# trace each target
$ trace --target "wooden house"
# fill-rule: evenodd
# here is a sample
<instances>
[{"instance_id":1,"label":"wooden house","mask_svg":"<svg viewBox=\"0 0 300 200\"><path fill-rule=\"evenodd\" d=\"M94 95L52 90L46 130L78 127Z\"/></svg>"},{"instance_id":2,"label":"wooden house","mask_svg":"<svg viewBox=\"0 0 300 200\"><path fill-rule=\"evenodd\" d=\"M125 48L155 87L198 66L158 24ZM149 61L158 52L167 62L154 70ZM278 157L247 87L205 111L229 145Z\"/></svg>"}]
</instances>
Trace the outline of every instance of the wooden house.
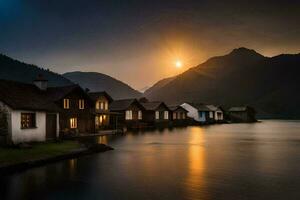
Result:
<instances>
[{"instance_id":1,"label":"wooden house","mask_svg":"<svg viewBox=\"0 0 300 200\"><path fill-rule=\"evenodd\" d=\"M61 110L57 105L48 99L46 90L47 86L47 80L37 80L32 84L28 84L12 81L0 80L0 111L4 117L0 118L7 121L2 121L0 129L0 136L5 143L14 144L29 142L39 142L57 138L59 135L59 113Z\"/></svg>"},{"instance_id":2,"label":"wooden house","mask_svg":"<svg viewBox=\"0 0 300 200\"><path fill-rule=\"evenodd\" d=\"M105 92L104 91L102 92L98 92L88 93L91 98L93 101L94 105L93 112L95 116L95 127L96 131L107 129L113 129L114 127L112 123L111 122L112 115L115 114L110 112L110 105L113 101L112 97Z\"/></svg>"},{"instance_id":3,"label":"wooden house","mask_svg":"<svg viewBox=\"0 0 300 200\"><path fill-rule=\"evenodd\" d=\"M179 105L175 106L168 106L171 111L171 118L172 124L176 126L179 125L187 125L188 119L187 115L188 111Z\"/></svg>"},{"instance_id":4,"label":"wooden house","mask_svg":"<svg viewBox=\"0 0 300 200\"><path fill-rule=\"evenodd\" d=\"M211 117L213 121L214 120L217 123L223 122L224 120L224 112L221 106L210 105L206 105L206 106L210 111L209 110L210 114L210 119Z\"/></svg>"},{"instance_id":5,"label":"wooden house","mask_svg":"<svg viewBox=\"0 0 300 200\"><path fill-rule=\"evenodd\" d=\"M55 104L61 108L59 121L60 125L60 131L63 136L75 135L80 134L88 134L95 133L95 122L94 115L91 110L94 108L92 99L89 96L79 85L69 85L71 86L59 87L49 87L47 90L47 95L48 99L55 103Z\"/></svg>"},{"instance_id":6,"label":"wooden house","mask_svg":"<svg viewBox=\"0 0 300 200\"><path fill-rule=\"evenodd\" d=\"M249 106L243 106L239 107L232 107L228 110L228 114L231 122L256 122L255 113L256 115L255 109Z\"/></svg>"},{"instance_id":7,"label":"wooden house","mask_svg":"<svg viewBox=\"0 0 300 200\"><path fill-rule=\"evenodd\" d=\"M145 108L143 114L144 117L143 118L144 122L151 126L157 126L161 125L166 126L164 125L169 125L170 119L171 121L171 115L170 117L171 112L167 105L165 103L161 102L145 102L140 104Z\"/></svg>"},{"instance_id":8,"label":"wooden house","mask_svg":"<svg viewBox=\"0 0 300 200\"><path fill-rule=\"evenodd\" d=\"M136 99L123 99L121 100L117 100L113 101L110 105L110 111L119 114L116 120L117 127L137 128L143 127L144 126L143 119L143 113L145 109Z\"/></svg>"}]
</instances>

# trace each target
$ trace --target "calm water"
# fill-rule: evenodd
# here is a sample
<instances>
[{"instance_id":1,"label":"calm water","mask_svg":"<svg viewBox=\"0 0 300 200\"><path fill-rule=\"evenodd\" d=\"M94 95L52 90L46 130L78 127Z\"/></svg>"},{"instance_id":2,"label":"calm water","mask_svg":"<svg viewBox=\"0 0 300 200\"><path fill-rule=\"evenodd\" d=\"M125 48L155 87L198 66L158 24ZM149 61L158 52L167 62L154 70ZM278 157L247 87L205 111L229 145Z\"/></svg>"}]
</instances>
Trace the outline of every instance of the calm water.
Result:
<instances>
[{"instance_id":1,"label":"calm water","mask_svg":"<svg viewBox=\"0 0 300 200\"><path fill-rule=\"evenodd\" d=\"M0 199L131 199L243 199L300 199L300 121L263 121L262 123L248 124L217 125L204 127L191 127L178 129L137 133L129 133L125 136L120 136L112 138L99 138L100 142L108 143L116 149L113 151L52 164L48 166L33 169L6 177L1 178Z\"/></svg>"}]
</instances>

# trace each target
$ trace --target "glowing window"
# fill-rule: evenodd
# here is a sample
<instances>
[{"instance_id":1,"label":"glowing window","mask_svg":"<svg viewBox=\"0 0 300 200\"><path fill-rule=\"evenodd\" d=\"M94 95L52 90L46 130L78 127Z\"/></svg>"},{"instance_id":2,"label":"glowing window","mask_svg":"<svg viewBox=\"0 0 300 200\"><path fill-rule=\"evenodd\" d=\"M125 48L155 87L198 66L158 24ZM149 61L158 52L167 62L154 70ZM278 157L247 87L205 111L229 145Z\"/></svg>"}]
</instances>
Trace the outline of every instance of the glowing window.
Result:
<instances>
[{"instance_id":1,"label":"glowing window","mask_svg":"<svg viewBox=\"0 0 300 200\"><path fill-rule=\"evenodd\" d=\"M64 99L63 101L64 109L69 109L70 107L70 100L68 99Z\"/></svg>"},{"instance_id":2,"label":"glowing window","mask_svg":"<svg viewBox=\"0 0 300 200\"><path fill-rule=\"evenodd\" d=\"M85 108L84 99L80 99L79 102L79 109L84 109Z\"/></svg>"},{"instance_id":3,"label":"glowing window","mask_svg":"<svg viewBox=\"0 0 300 200\"><path fill-rule=\"evenodd\" d=\"M70 118L70 128L77 128L77 118Z\"/></svg>"}]
</instances>

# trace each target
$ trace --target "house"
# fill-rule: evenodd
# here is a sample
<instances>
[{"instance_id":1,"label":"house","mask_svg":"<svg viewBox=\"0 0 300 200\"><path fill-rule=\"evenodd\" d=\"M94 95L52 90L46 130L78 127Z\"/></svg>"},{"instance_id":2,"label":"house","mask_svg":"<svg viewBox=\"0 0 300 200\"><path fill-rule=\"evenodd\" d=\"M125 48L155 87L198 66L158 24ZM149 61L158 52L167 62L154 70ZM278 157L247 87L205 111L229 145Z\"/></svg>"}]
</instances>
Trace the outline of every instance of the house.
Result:
<instances>
[{"instance_id":1,"label":"house","mask_svg":"<svg viewBox=\"0 0 300 200\"><path fill-rule=\"evenodd\" d=\"M249 106L243 106L239 107L232 107L228 110L228 114L231 122L256 122L255 113L256 115L255 109Z\"/></svg>"},{"instance_id":2,"label":"house","mask_svg":"<svg viewBox=\"0 0 300 200\"><path fill-rule=\"evenodd\" d=\"M213 118L213 111L210 110L205 104L197 103L186 103L188 102L181 104L181 107L188 111L187 116L191 118L196 122L203 123L211 123L214 121Z\"/></svg>"},{"instance_id":3,"label":"house","mask_svg":"<svg viewBox=\"0 0 300 200\"><path fill-rule=\"evenodd\" d=\"M60 130L61 136L68 136L82 134L86 134L95 133L95 114L93 114L92 109L94 108L94 104L92 100L88 94L78 85L72 85L61 87L47 87L46 92L48 101L54 102L60 109L60 120L59 118Z\"/></svg>"},{"instance_id":4,"label":"house","mask_svg":"<svg viewBox=\"0 0 300 200\"><path fill-rule=\"evenodd\" d=\"M143 121L147 123L148 125L153 126L161 125L166 126L164 125L169 125L170 119L171 121L171 115L170 117L171 112L167 105L165 103L157 101L158 102L142 102L141 104L144 108L143 117Z\"/></svg>"},{"instance_id":5,"label":"house","mask_svg":"<svg viewBox=\"0 0 300 200\"><path fill-rule=\"evenodd\" d=\"M187 115L188 111L181 106L179 105L175 106L168 106L171 111L171 116L172 124L175 125L187 125L188 119L187 120Z\"/></svg>"},{"instance_id":6,"label":"house","mask_svg":"<svg viewBox=\"0 0 300 200\"><path fill-rule=\"evenodd\" d=\"M212 105L206 105L206 106L210 111L210 118L213 118L214 121L218 123L221 122L225 121L224 120L224 112L222 108L223 107Z\"/></svg>"},{"instance_id":7,"label":"house","mask_svg":"<svg viewBox=\"0 0 300 200\"><path fill-rule=\"evenodd\" d=\"M118 115L116 123L117 123L117 127L121 126L122 127L135 128L139 128L143 126L144 126L143 119L143 113L145 109L139 102L138 100L134 99L124 99L120 100L117 100L113 101L110 105L110 111L113 112L120 114Z\"/></svg>"},{"instance_id":8,"label":"house","mask_svg":"<svg viewBox=\"0 0 300 200\"><path fill-rule=\"evenodd\" d=\"M93 101L94 105L93 111L95 115L95 126L96 132L100 130L106 129L110 129L114 128L111 123L112 120L111 120L113 113L110 112L110 105L113 101L112 97L109 95L104 91L102 92L93 92L88 93L90 97Z\"/></svg>"},{"instance_id":9,"label":"house","mask_svg":"<svg viewBox=\"0 0 300 200\"><path fill-rule=\"evenodd\" d=\"M35 80L33 84L28 84L12 81L4 80L0 80L0 109L5 112L7 123L5 127L1 129L2 137L7 143L16 144L26 142L40 142L59 137L59 130L60 126L59 121L59 112L62 110L53 102L48 100L47 93L44 89L47 85L47 80Z\"/></svg>"}]
</instances>

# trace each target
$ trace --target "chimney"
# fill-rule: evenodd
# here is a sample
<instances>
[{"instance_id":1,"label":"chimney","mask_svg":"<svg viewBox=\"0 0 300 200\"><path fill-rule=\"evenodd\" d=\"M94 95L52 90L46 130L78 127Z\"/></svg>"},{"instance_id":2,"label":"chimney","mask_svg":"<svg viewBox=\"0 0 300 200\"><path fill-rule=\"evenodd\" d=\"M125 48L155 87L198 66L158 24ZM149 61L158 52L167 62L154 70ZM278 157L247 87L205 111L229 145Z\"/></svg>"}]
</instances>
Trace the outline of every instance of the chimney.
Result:
<instances>
[{"instance_id":1,"label":"chimney","mask_svg":"<svg viewBox=\"0 0 300 200\"><path fill-rule=\"evenodd\" d=\"M48 84L48 80L45 79L42 74L38 74L37 78L33 81L34 85L38 87L40 90L45 91L47 90Z\"/></svg>"}]
</instances>

